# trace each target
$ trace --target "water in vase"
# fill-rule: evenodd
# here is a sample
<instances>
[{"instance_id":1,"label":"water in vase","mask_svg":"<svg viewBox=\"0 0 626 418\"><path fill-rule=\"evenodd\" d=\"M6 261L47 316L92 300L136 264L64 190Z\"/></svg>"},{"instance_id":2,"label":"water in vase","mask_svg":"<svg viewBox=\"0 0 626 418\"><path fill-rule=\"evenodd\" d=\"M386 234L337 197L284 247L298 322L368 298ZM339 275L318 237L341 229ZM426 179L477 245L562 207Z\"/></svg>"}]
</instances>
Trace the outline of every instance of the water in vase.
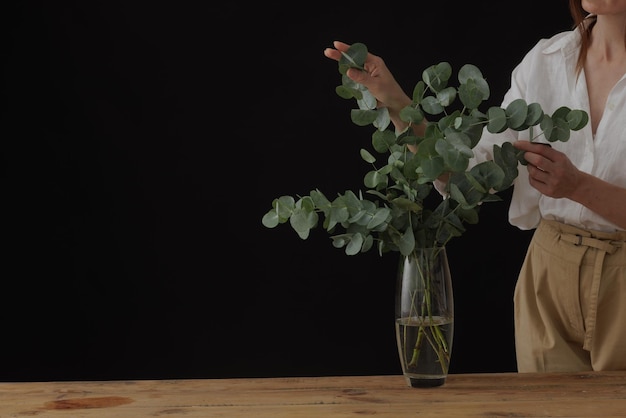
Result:
<instances>
[{"instance_id":1,"label":"water in vase","mask_svg":"<svg viewBox=\"0 0 626 418\"><path fill-rule=\"evenodd\" d=\"M431 317L404 317L396 320L396 334L402 369L409 385L415 387L424 387L439 386L443 384L447 376L450 359L453 330L453 319L439 316Z\"/></svg>"}]
</instances>

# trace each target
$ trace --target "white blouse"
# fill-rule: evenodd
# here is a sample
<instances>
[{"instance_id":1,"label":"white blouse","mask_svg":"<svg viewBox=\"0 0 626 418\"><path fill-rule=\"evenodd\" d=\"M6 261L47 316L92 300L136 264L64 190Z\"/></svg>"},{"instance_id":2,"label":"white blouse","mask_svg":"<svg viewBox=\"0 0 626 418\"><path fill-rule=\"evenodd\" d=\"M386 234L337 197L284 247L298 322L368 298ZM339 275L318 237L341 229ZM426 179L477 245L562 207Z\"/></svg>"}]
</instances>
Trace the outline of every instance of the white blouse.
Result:
<instances>
[{"instance_id":1,"label":"white blouse","mask_svg":"<svg viewBox=\"0 0 626 418\"><path fill-rule=\"evenodd\" d=\"M552 114L558 107L566 106L572 109L581 109L590 113L587 89L584 71L577 78L575 70L580 40L579 31L573 30L554 35L549 39L542 39L532 48L512 72L511 87L505 95L501 107L505 107L516 98L523 98L528 104L538 102L546 114ZM581 131L572 131L570 139L566 142L553 142L551 147L566 154L578 169L611 183L626 188L626 76L620 79L610 92L603 115L594 138L590 122ZM515 182L509 212L509 222L523 230L536 228L541 218L550 219L583 228L610 232L620 230L618 226L598 215L580 204L565 198L556 199L542 195L529 184L527 168L519 164L519 175ZM492 134L485 129L480 142L474 149L475 156L470 165L493 158L493 144L520 139L528 139L528 130L518 132L511 129L499 134ZM538 126L534 128L534 135L541 131Z\"/></svg>"}]
</instances>

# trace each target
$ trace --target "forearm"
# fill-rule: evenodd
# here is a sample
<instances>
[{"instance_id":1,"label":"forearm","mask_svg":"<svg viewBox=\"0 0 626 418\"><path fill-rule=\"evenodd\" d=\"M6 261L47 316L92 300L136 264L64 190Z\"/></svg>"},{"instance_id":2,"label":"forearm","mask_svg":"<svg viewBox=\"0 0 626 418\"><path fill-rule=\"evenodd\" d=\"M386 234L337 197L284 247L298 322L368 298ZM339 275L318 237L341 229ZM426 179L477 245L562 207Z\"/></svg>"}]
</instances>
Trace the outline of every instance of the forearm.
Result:
<instances>
[{"instance_id":1,"label":"forearm","mask_svg":"<svg viewBox=\"0 0 626 418\"><path fill-rule=\"evenodd\" d=\"M407 96L403 99L398 100L396 106L388 106L387 108L389 112L390 119L395 128L396 132L402 132L410 125L406 122L401 120L399 115L401 110L407 106L411 105L411 99ZM421 123L417 124L412 124L411 128L415 136L422 137L424 136L427 122L425 118ZM417 152L417 147L412 145L408 145L410 151L414 153Z\"/></svg>"},{"instance_id":2,"label":"forearm","mask_svg":"<svg viewBox=\"0 0 626 418\"><path fill-rule=\"evenodd\" d=\"M401 92L397 94L401 97L392 100L388 100L386 103L380 102L380 105L386 107L389 113L390 119L395 128L396 132L402 132L408 127L408 123L400 119L400 114L401 110L408 106L412 103L410 98L400 91Z\"/></svg>"}]
</instances>

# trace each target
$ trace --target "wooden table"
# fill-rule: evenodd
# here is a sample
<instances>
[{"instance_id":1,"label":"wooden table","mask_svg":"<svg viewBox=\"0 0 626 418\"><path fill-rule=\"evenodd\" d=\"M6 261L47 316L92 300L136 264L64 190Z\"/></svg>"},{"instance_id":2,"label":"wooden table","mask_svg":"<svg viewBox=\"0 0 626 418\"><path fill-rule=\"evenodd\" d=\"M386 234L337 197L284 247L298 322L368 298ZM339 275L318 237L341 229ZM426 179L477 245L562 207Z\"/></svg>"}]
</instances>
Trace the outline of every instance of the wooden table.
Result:
<instances>
[{"instance_id":1,"label":"wooden table","mask_svg":"<svg viewBox=\"0 0 626 418\"><path fill-rule=\"evenodd\" d=\"M163 417L244 417L248 418L353 417L493 417L607 417L626 416L626 372L599 372L532 374L503 373L491 374L451 374L444 386L423 389L409 388L401 376L318 377L222 379L46 382L0 383L0 417L112 417L116 418Z\"/></svg>"}]
</instances>

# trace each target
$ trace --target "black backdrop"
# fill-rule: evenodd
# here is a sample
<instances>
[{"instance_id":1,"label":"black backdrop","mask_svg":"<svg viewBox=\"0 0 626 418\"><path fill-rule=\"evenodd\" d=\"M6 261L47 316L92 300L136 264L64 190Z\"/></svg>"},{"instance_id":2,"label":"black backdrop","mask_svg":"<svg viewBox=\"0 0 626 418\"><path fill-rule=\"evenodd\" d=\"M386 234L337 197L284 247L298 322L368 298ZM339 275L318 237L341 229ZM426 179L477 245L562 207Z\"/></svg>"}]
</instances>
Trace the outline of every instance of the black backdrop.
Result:
<instances>
[{"instance_id":1,"label":"black backdrop","mask_svg":"<svg viewBox=\"0 0 626 418\"><path fill-rule=\"evenodd\" d=\"M201 2L23 2L3 8L2 19L3 94L1 119L2 151L2 252L0 320L0 380L38 380L289 376L400 373L393 327L393 299L396 259L371 253L349 257L334 247L321 229L304 242L285 224L271 231L260 224L274 197L320 189L329 195L360 186L365 169L357 150L369 144L370 129L353 126L348 116L353 104L334 95L340 80L336 65L321 54L333 39L363 43L385 59L401 84L410 91L425 67L447 59L455 69L468 62L480 66L493 91L488 105L498 105L508 85L510 70L538 39L570 27L567 3L535 0L513 5L503 1L402 3L396 10L332 4L280 6L206 5ZM508 193L503 202L484 205L481 223L450 244L448 250L455 289L456 324L451 373L515 371L512 319L512 292L530 232L515 229L507 223Z\"/></svg>"}]
</instances>

